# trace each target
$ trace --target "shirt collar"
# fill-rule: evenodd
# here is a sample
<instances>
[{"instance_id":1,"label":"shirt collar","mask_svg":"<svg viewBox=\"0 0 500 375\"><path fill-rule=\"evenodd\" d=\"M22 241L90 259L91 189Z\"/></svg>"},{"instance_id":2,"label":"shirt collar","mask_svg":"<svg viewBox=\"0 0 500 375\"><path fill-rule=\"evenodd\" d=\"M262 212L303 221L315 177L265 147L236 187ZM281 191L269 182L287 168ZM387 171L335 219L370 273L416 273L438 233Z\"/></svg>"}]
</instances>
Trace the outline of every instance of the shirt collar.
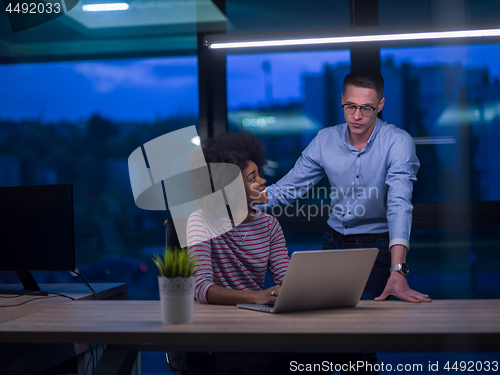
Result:
<instances>
[{"instance_id":1,"label":"shirt collar","mask_svg":"<svg viewBox=\"0 0 500 375\"><path fill-rule=\"evenodd\" d=\"M371 144L380 130L381 127L384 122L381 119L377 117L376 120L375 126L371 135L368 141L363 150L370 144ZM344 145L350 149L354 150L359 151L350 144L350 140L349 131L347 123L345 123L345 127L344 134L345 134L344 141Z\"/></svg>"}]
</instances>

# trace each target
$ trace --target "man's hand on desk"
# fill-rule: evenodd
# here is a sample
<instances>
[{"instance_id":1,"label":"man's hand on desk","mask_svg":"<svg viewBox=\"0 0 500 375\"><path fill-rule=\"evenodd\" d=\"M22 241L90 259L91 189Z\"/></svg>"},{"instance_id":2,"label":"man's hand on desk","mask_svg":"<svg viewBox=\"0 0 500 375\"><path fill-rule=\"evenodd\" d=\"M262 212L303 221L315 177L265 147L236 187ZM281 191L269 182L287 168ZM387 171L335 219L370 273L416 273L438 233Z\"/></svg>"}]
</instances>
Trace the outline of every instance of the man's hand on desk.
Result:
<instances>
[{"instance_id":1,"label":"man's hand on desk","mask_svg":"<svg viewBox=\"0 0 500 375\"><path fill-rule=\"evenodd\" d=\"M375 300L380 301L387 299L391 295L395 296L400 299L409 302L419 303L422 302L432 302L428 295L423 294L411 289L408 284L406 277L400 274L399 272L393 271L390 276L388 280L385 288L383 292L380 296L375 298Z\"/></svg>"},{"instance_id":2,"label":"man's hand on desk","mask_svg":"<svg viewBox=\"0 0 500 375\"><path fill-rule=\"evenodd\" d=\"M396 271L392 271L383 292L380 296L375 298L375 300L379 301L387 299L391 295L395 296L400 299L409 302L419 303L422 302L432 302L428 295L423 294L411 289L408 284L406 277ZM391 261L393 265L401 264L406 262L407 247L397 244L390 247L391 255Z\"/></svg>"}]
</instances>

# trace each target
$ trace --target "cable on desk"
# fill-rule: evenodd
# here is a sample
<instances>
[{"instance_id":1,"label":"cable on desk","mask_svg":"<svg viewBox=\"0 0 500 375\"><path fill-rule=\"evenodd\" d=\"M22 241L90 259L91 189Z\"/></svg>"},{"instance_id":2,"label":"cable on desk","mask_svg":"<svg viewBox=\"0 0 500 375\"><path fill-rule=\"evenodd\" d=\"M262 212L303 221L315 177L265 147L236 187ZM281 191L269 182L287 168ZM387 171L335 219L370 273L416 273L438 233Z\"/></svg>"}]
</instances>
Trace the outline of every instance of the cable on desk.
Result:
<instances>
[{"instance_id":1,"label":"cable on desk","mask_svg":"<svg viewBox=\"0 0 500 375\"><path fill-rule=\"evenodd\" d=\"M19 293L21 294L10 295L8 296L0 295L0 298L9 299L13 298L17 298L23 295L29 295L29 292L28 294L24 293L23 294Z\"/></svg>"},{"instance_id":2,"label":"cable on desk","mask_svg":"<svg viewBox=\"0 0 500 375\"><path fill-rule=\"evenodd\" d=\"M20 303L12 305L0 305L0 307L15 307L23 305L32 301L35 300L43 298L48 298L46 297L35 297L33 298ZM23 295L15 295L17 296L13 296L5 297L1 296L1 298L17 298Z\"/></svg>"},{"instance_id":3,"label":"cable on desk","mask_svg":"<svg viewBox=\"0 0 500 375\"><path fill-rule=\"evenodd\" d=\"M59 296L67 298L72 300L75 301L76 299L67 295L59 293L53 292L49 292L47 293L56 295L53 297L58 296Z\"/></svg>"},{"instance_id":4,"label":"cable on desk","mask_svg":"<svg viewBox=\"0 0 500 375\"><path fill-rule=\"evenodd\" d=\"M62 273L70 276L76 281L86 286L92 291L94 300L97 300L97 296L95 291L85 279L82 275L80 275L76 270L74 271L68 273L68 272L61 271ZM79 278L80 276L81 280L77 279L73 274L76 274Z\"/></svg>"},{"instance_id":5,"label":"cable on desk","mask_svg":"<svg viewBox=\"0 0 500 375\"><path fill-rule=\"evenodd\" d=\"M23 296L29 296L31 295L36 296L40 296L40 299L41 298L45 298L48 296L41 296L38 294L41 292L37 291L32 291L28 292L23 290L19 290L19 293L14 293L7 295L1 295L2 291L0 291L0 298L8 299L11 298L17 298Z\"/></svg>"},{"instance_id":6,"label":"cable on desk","mask_svg":"<svg viewBox=\"0 0 500 375\"><path fill-rule=\"evenodd\" d=\"M11 305L0 305L0 307L17 307L33 301L35 300L51 298L55 298L59 296L65 297L70 299L75 300L74 298L62 294L56 293L49 293L51 294L55 294L54 296L50 296L36 297L30 299L17 304ZM29 293L24 293L26 294L22 294L11 296L0 296L0 298L10 299L11 298L18 298L23 296L30 295Z\"/></svg>"}]
</instances>

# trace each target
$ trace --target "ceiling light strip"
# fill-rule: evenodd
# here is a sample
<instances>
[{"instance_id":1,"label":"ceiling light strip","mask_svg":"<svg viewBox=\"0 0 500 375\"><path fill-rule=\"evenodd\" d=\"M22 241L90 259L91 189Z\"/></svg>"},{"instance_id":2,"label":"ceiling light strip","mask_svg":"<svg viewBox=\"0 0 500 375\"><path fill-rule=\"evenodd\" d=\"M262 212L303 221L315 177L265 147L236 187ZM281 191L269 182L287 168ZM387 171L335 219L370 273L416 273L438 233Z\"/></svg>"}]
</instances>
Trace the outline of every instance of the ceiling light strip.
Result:
<instances>
[{"instance_id":1,"label":"ceiling light strip","mask_svg":"<svg viewBox=\"0 0 500 375\"><path fill-rule=\"evenodd\" d=\"M103 4L88 4L82 5L82 10L87 12L104 11L109 11L126 10L129 8L129 4L125 3L105 3Z\"/></svg>"},{"instance_id":2,"label":"ceiling light strip","mask_svg":"<svg viewBox=\"0 0 500 375\"><path fill-rule=\"evenodd\" d=\"M280 46L310 45L321 44L355 43L360 42L393 41L439 39L477 37L485 37L500 36L500 29L487 29L483 30L468 30L456 31L434 32L395 34L355 36L339 37L331 37L281 40L254 41L238 42L217 42L209 43L209 48L215 49L232 48L248 48L257 47Z\"/></svg>"}]
</instances>

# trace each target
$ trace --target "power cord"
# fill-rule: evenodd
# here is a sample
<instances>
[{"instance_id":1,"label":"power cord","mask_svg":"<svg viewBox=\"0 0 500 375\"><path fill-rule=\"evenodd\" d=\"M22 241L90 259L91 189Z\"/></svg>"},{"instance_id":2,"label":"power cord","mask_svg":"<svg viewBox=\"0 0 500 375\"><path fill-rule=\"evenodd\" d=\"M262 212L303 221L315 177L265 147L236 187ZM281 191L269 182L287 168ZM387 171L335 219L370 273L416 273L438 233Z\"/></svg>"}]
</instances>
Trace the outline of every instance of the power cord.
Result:
<instances>
[{"instance_id":1,"label":"power cord","mask_svg":"<svg viewBox=\"0 0 500 375\"><path fill-rule=\"evenodd\" d=\"M76 281L86 286L92 291L94 300L97 300L97 296L95 291L85 279L82 275L81 275L75 270L76 271L67 272L61 271L62 273L70 276ZM81 280L78 279L75 275L81 278Z\"/></svg>"},{"instance_id":2,"label":"power cord","mask_svg":"<svg viewBox=\"0 0 500 375\"><path fill-rule=\"evenodd\" d=\"M67 272L61 271L61 272L70 276L76 281L86 286L92 291L94 301L95 300L97 300L97 295L95 291L90 285L84 277L75 270L71 272ZM86 366L85 374L86 373L87 375L90 364L91 362L92 364L92 375L95 371L95 369L97 358L97 346L96 348L96 352L94 357L94 351L92 346L93 345L89 343L90 356ZM76 278L79 277L80 279Z\"/></svg>"},{"instance_id":3,"label":"power cord","mask_svg":"<svg viewBox=\"0 0 500 375\"><path fill-rule=\"evenodd\" d=\"M85 374L88 374L88 369L91 362L92 362L92 375L95 371L95 367L94 356L93 351L92 344L89 344L90 356L86 366Z\"/></svg>"},{"instance_id":4,"label":"power cord","mask_svg":"<svg viewBox=\"0 0 500 375\"><path fill-rule=\"evenodd\" d=\"M11 305L0 305L0 307L17 307L33 301L35 300L51 298L55 298L59 296L62 297L69 298L67 299L75 300L75 299L69 296L62 294L49 292L49 294L55 294L52 296L47 296L35 297L17 304ZM30 295L30 293L22 293L14 295L8 296L0 296L0 298L7 299L18 298L23 296ZM32 293L35 294L36 292Z\"/></svg>"}]
</instances>

